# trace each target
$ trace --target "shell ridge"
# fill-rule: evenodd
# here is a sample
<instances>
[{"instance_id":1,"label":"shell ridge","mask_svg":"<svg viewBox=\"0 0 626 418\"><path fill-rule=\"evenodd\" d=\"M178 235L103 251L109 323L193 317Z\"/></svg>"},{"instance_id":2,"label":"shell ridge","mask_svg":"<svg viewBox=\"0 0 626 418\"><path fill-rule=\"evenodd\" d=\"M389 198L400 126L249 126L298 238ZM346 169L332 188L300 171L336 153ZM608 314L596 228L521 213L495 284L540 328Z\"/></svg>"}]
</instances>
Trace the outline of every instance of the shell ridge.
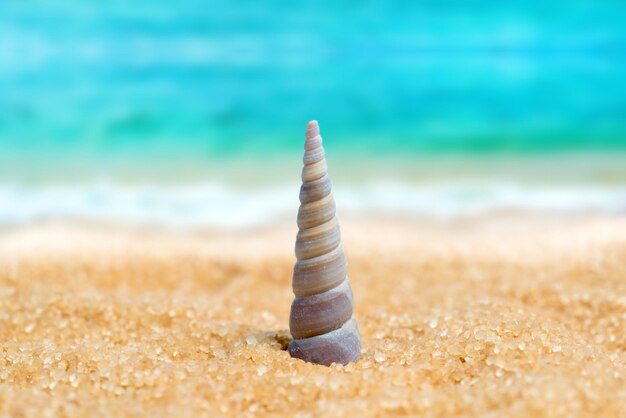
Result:
<instances>
[{"instance_id":1,"label":"shell ridge","mask_svg":"<svg viewBox=\"0 0 626 418\"><path fill-rule=\"evenodd\" d=\"M354 298L347 272L347 261L341 241L341 231L336 215L336 205L332 192L332 183L328 174L328 167L317 121L312 121L307 125L301 178L302 182L299 199L301 203L298 210L297 223L299 229L294 249L296 257L292 279L292 286L295 297L291 305L290 322L290 329L293 339L289 346L289 352L294 357L320 364L329 365L334 362L344 364L357 360L360 354L360 337L354 314Z\"/></svg>"}]
</instances>

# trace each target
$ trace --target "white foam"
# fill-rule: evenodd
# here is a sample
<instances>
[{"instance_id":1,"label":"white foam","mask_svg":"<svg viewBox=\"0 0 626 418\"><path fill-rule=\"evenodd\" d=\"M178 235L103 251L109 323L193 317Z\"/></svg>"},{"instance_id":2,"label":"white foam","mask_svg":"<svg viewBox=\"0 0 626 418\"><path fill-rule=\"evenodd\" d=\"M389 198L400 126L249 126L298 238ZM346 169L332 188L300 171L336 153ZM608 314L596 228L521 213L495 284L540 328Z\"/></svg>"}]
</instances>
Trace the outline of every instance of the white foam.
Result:
<instances>
[{"instance_id":1,"label":"white foam","mask_svg":"<svg viewBox=\"0 0 626 418\"><path fill-rule=\"evenodd\" d=\"M220 184L208 183L175 187L137 186L124 186L109 184L94 184L78 186L20 186L0 185L0 225L15 225L47 220L84 220L169 228L242 228L272 224L278 221L295 221L298 207L299 184L256 188L252 190L237 189ZM419 185L394 182L385 182L355 186L335 184L334 193L340 215L344 216L356 213L411 216L422 219L441 219L445 220L509 210L537 213L614 215L626 213L626 186L597 186L577 187L555 186L534 186L506 183L447 183Z\"/></svg>"}]
</instances>

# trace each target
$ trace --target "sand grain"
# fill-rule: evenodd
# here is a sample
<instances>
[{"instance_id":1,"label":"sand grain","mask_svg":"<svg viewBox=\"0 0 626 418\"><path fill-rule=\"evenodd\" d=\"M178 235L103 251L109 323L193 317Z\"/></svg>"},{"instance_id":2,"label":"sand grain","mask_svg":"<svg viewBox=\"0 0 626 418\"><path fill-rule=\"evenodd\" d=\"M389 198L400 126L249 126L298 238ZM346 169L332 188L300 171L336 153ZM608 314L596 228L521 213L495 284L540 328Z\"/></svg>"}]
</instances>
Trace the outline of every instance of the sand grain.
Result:
<instances>
[{"instance_id":1,"label":"sand grain","mask_svg":"<svg viewBox=\"0 0 626 418\"><path fill-rule=\"evenodd\" d=\"M41 226L4 232L0 237L0 410L7 416L287 416L381 416L404 415L449 416L624 416L626 402L626 221L616 219L604 221L488 223L479 226L438 228L396 223L342 223L363 343L362 357L359 363L327 368L291 359L284 348L290 338L287 331L295 229L195 236L147 233L86 227Z\"/></svg>"}]
</instances>

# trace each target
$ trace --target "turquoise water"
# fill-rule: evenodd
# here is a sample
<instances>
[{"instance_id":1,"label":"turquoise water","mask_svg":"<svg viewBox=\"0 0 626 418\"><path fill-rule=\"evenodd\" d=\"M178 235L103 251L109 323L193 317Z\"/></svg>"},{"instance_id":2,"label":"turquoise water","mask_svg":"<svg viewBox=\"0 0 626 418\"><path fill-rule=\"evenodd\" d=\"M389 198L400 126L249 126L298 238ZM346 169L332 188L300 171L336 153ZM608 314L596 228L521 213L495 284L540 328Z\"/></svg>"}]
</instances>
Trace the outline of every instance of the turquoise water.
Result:
<instances>
[{"instance_id":1,"label":"turquoise water","mask_svg":"<svg viewBox=\"0 0 626 418\"><path fill-rule=\"evenodd\" d=\"M197 0L24 1L0 0L0 226L45 220L76 219L194 227L248 226L295 217L303 134L307 120L319 119L341 213L379 213L445 219L519 210L543 213L623 216L626 207L626 1L527 0L523 1L462 0L313 2Z\"/></svg>"},{"instance_id":2,"label":"turquoise water","mask_svg":"<svg viewBox=\"0 0 626 418\"><path fill-rule=\"evenodd\" d=\"M318 118L334 152L362 155L509 154L568 152L626 152L626 4L622 1L579 1L475 2L445 1L409 2L317 2L313 5L280 2L110 1L0 2L0 158L5 164L52 160L74 163L87 161L135 163L168 158L220 159L261 154L298 154L305 122Z\"/></svg>"}]
</instances>

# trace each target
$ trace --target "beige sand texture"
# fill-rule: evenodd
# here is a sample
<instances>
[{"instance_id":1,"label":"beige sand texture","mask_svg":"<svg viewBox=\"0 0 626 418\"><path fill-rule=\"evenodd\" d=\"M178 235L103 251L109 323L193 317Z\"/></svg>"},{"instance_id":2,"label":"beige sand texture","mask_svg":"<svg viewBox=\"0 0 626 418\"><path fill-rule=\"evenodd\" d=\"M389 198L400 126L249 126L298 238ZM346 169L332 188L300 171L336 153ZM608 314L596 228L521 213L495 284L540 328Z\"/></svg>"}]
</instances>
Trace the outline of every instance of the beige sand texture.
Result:
<instances>
[{"instance_id":1,"label":"beige sand texture","mask_svg":"<svg viewBox=\"0 0 626 418\"><path fill-rule=\"evenodd\" d=\"M623 218L551 220L545 219L505 219L436 226L397 221L341 219L363 345L361 359L355 365L323 367L292 359L286 351L289 305L293 297L290 286L295 225L254 231L185 234L146 232L91 226L42 225L3 231L0 235L0 415L13 417L80 416L298 416L426 416L430 417L563 416L626 416L626 222Z\"/></svg>"}]
</instances>

